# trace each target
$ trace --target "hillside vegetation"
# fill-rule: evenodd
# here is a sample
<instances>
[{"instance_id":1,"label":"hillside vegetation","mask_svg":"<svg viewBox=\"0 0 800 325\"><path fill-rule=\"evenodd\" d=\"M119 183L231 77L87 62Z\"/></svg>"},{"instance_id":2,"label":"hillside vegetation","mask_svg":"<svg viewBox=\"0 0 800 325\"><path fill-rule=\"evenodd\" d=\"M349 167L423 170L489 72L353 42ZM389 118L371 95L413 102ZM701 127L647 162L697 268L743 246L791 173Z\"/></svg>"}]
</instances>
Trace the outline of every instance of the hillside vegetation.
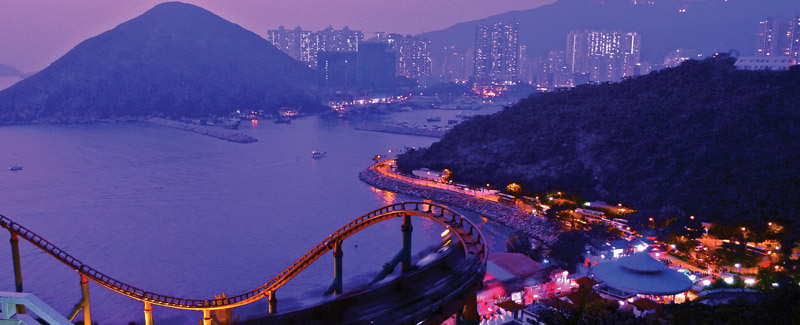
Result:
<instances>
[{"instance_id":1,"label":"hillside vegetation","mask_svg":"<svg viewBox=\"0 0 800 325\"><path fill-rule=\"evenodd\" d=\"M800 208L800 69L796 66L789 71L738 71L733 66L735 59L723 55L701 61L686 61L678 68L667 69L618 83L581 86L573 89L532 96L494 115L481 116L457 126L429 148L409 152L399 158L398 164L404 171L424 167L451 169L456 181L477 184L501 184L520 183L526 192L538 193L550 190L566 190L590 199L624 203L639 209L644 213L656 213L663 207L674 205L703 219L745 224L767 220L794 220Z\"/></svg>"},{"instance_id":2,"label":"hillside vegetation","mask_svg":"<svg viewBox=\"0 0 800 325\"><path fill-rule=\"evenodd\" d=\"M160 4L136 18L123 23L111 30L84 41L46 68L0 93L0 123L51 122L73 122L125 116L178 116L197 117L226 114L238 109L263 109L272 113L284 105L311 112L322 108L313 88L317 80L316 73L301 63L283 53L261 37L206 10L193 5L176 2Z\"/></svg>"}]
</instances>

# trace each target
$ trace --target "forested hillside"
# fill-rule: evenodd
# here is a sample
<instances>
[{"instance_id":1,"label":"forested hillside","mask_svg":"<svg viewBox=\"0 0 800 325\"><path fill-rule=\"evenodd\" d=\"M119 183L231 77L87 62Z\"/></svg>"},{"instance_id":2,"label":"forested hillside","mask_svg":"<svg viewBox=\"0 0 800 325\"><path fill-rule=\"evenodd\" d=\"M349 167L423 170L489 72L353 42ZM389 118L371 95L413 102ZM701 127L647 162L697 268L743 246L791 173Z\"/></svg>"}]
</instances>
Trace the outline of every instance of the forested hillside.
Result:
<instances>
[{"instance_id":1,"label":"forested hillside","mask_svg":"<svg viewBox=\"0 0 800 325\"><path fill-rule=\"evenodd\" d=\"M663 207L674 205L691 214L703 216L703 220L725 220L731 223L748 223L760 220L793 220L800 209L800 74L798 67L782 72L760 71L738 71L733 66L735 59L722 55L702 61L686 61L678 68L667 69L618 83L581 86L573 89L531 96L497 114L477 117L456 127L430 148L413 151L400 157L398 163L404 171L420 167L449 168L455 180L475 184L506 184L517 182L528 192L535 193L550 190L567 190L589 199L624 203L647 213L655 213Z\"/></svg>"}]
</instances>

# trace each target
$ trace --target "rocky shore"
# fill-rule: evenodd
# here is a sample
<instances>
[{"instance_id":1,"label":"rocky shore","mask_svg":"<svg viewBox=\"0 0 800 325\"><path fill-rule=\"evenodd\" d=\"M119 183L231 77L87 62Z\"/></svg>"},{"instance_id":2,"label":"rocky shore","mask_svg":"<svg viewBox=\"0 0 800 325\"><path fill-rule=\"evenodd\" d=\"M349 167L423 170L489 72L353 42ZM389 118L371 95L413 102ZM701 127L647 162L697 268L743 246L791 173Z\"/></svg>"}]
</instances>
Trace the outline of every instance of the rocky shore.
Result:
<instances>
[{"instance_id":1,"label":"rocky shore","mask_svg":"<svg viewBox=\"0 0 800 325\"><path fill-rule=\"evenodd\" d=\"M360 130L377 132L392 133L410 135L422 136L438 138L443 138L446 131L442 130L429 129L396 125L374 124L364 124L359 126L355 127L356 130Z\"/></svg>"},{"instance_id":2,"label":"rocky shore","mask_svg":"<svg viewBox=\"0 0 800 325\"><path fill-rule=\"evenodd\" d=\"M424 186L411 184L385 176L371 167L359 173L360 180L374 187L384 190L423 198L449 205L473 211L487 218L526 234L543 244L549 245L554 242L558 232L558 224L547 221L522 211L514 207L495 202L480 199L472 196Z\"/></svg>"},{"instance_id":3,"label":"rocky shore","mask_svg":"<svg viewBox=\"0 0 800 325\"><path fill-rule=\"evenodd\" d=\"M248 143L257 142L257 139L240 132L216 127L191 124L159 118L152 118L147 120L148 122L160 125L193 132L219 139L237 143Z\"/></svg>"}]
</instances>

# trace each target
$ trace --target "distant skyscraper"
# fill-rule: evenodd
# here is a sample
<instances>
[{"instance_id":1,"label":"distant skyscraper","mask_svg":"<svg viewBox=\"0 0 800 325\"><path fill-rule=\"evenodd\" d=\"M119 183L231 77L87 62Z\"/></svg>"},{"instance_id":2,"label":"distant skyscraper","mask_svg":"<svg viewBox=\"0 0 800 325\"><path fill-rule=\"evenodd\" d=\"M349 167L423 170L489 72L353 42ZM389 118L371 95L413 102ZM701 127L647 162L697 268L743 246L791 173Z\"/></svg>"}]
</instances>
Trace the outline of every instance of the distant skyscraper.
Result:
<instances>
[{"instance_id":1,"label":"distant skyscraper","mask_svg":"<svg viewBox=\"0 0 800 325\"><path fill-rule=\"evenodd\" d=\"M326 88L343 89L349 89L357 86L357 72L358 60L356 52L333 52L321 51L317 53L318 65L318 69L322 75L322 86Z\"/></svg>"},{"instance_id":2,"label":"distant skyscraper","mask_svg":"<svg viewBox=\"0 0 800 325\"><path fill-rule=\"evenodd\" d=\"M796 16L790 19L778 18L768 18L759 22L757 27L755 56L787 56L793 58L796 62L800 57L800 16Z\"/></svg>"},{"instance_id":3,"label":"distant skyscraper","mask_svg":"<svg viewBox=\"0 0 800 325\"><path fill-rule=\"evenodd\" d=\"M623 37L621 52L622 56L622 66L621 77L632 77L640 74L640 64L641 36L635 32L628 32Z\"/></svg>"},{"instance_id":4,"label":"distant skyscraper","mask_svg":"<svg viewBox=\"0 0 800 325\"><path fill-rule=\"evenodd\" d=\"M269 30L267 34L267 40L270 42L280 50L297 60L300 61L308 62L308 45L309 37L312 33L309 31L303 31L299 26L292 30L286 29L281 25L277 30Z\"/></svg>"},{"instance_id":5,"label":"distant skyscraper","mask_svg":"<svg viewBox=\"0 0 800 325\"><path fill-rule=\"evenodd\" d=\"M789 56L793 58L796 63L800 61L800 14L791 20L789 31L789 37L790 49Z\"/></svg>"},{"instance_id":6,"label":"distant skyscraper","mask_svg":"<svg viewBox=\"0 0 800 325\"><path fill-rule=\"evenodd\" d=\"M551 50L543 67L543 76L538 85L552 89L562 87L569 87L573 86L573 81L570 74L568 65L565 59L565 51L561 50Z\"/></svg>"},{"instance_id":7,"label":"distant skyscraper","mask_svg":"<svg viewBox=\"0 0 800 325\"><path fill-rule=\"evenodd\" d=\"M336 30L330 27L315 33L309 31L305 31L298 27L293 30L287 30L282 26L275 30L269 30L267 34L267 39L280 50L288 54L297 60L308 63L310 67L318 67L317 53L322 51L331 52L356 52L360 43L363 41L363 35L361 31L355 31L351 30L346 26L341 30Z\"/></svg>"},{"instance_id":8,"label":"distant skyscraper","mask_svg":"<svg viewBox=\"0 0 800 325\"><path fill-rule=\"evenodd\" d=\"M460 52L455 50L453 46L447 49L443 58L442 67L442 74L445 80L452 82L464 82L469 78L470 74L471 66L468 62L466 53Z\"/></svg>"},{"instance_id":9,"label":"distant skyscraper","mask_svg":"<svg viewBox=\"0 0 800 325\"><path fill-rule=\"evenodd\" d=\"M482 85L499 84L512 84L516 82L518 77L519 44L518 37L519 23L515 22L510 24L496 23L491 25L481 24L476 27L476 33L474 54L475 58L473 73L476 84Z\"/></svg>"},{"instance_id":10,"label":"distant skyscraper","mask_svg":"<svg viewBox=\"0 0 800 325\"><path fill-rule=\"evenodd\" d=\"M787 33L791 34L791 23L785 19L775 18L769 18L759 22L756 37L756 56L781 56L788 55L791 50L791 44L790 37L787 37Z\"/></svg>"},{"instance_id":11,"label":"distant skyscraper","mask_svg":"<svg viewBox=\"0 0 800 325\"><path fill-rule=\"evenodd\" d=\"M357 77L359 86L366 88L389 88L393 87L396 73L396 53L386 42L372 41L361 44L358 50L358 56Z\"/></svg>"},{"instance_id":12,"label":"distant skyscraper","mask_svg":"<svg viewBox=\"0 0 800 325\"><path fill-rule=\"evenodd\" d=\"M616 31L584 30L582 31L572 31L567 35L566 54L565 58L569 73L577 76L588 75L590 81L600 82L607 81L615 81L625 77L635 76L640 62L641 36L635 32L624 33Z\"/></svg>"},{"instance_id":13,"label":"distant skyscraper","mask_svg":"<svg viewBox=\"0 0 800 325\"><path fill-rule=\"evenodd\" d=\"M413 79L416 79L422 76L427 76L431 74L432 62L430 52L430 41L426 39L421 39L408 35L404 36L400 34L392 33L378 33L376 40L386 42L397 53L396 64L396 71L397 75Z\"/></svg>"}]
</instances>

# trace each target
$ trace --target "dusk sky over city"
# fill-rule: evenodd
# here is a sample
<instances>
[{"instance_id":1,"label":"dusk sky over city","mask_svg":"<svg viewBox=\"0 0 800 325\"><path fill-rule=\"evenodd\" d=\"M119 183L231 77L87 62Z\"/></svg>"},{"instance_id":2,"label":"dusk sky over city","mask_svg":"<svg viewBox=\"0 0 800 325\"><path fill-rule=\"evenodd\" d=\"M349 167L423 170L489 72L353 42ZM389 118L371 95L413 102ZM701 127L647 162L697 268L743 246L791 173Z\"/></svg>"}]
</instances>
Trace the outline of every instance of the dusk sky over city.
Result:
<instances>
[{"instance_id":1,"label":"dusk sky over city","mask_svg":"<svg viewBox=\"0 0 800 325\"><path fill-rule=\"evenodd\" d=\"M290 29L300 25L303 29L320 30L330 25L338 29L346 25L352 29L359 29L367 33L381 31L414 34L445 28L454 24L514 10L524 10L555 2L554 0L512 0L502 1L480 0L444 0L438 1L418 0L398 1L352 0L330 1L302 0L259 1L255 0L209 1L188 0L183 2L195 4L262 36L266 34L267 29L273 29L283 25ZM100 1L96 0L48 1L5 0L0 3L0 62L11 65L23 71L36 71L42 69L76 45L87 38L97 35L143 13L162 1L157 0L135 1Z\"/></svg>"},{"instance_id":2,"label":"dusk sky over city","mask_svg":"<svg viewBox=\"0 0 800 325\"><path fill-rule=\"evenodd\" d=\"M800 22L799 0L0 0L0 239L11 243L0 249L0 324L444 324L800 324Z\"/></svg>"}]
</instances>

